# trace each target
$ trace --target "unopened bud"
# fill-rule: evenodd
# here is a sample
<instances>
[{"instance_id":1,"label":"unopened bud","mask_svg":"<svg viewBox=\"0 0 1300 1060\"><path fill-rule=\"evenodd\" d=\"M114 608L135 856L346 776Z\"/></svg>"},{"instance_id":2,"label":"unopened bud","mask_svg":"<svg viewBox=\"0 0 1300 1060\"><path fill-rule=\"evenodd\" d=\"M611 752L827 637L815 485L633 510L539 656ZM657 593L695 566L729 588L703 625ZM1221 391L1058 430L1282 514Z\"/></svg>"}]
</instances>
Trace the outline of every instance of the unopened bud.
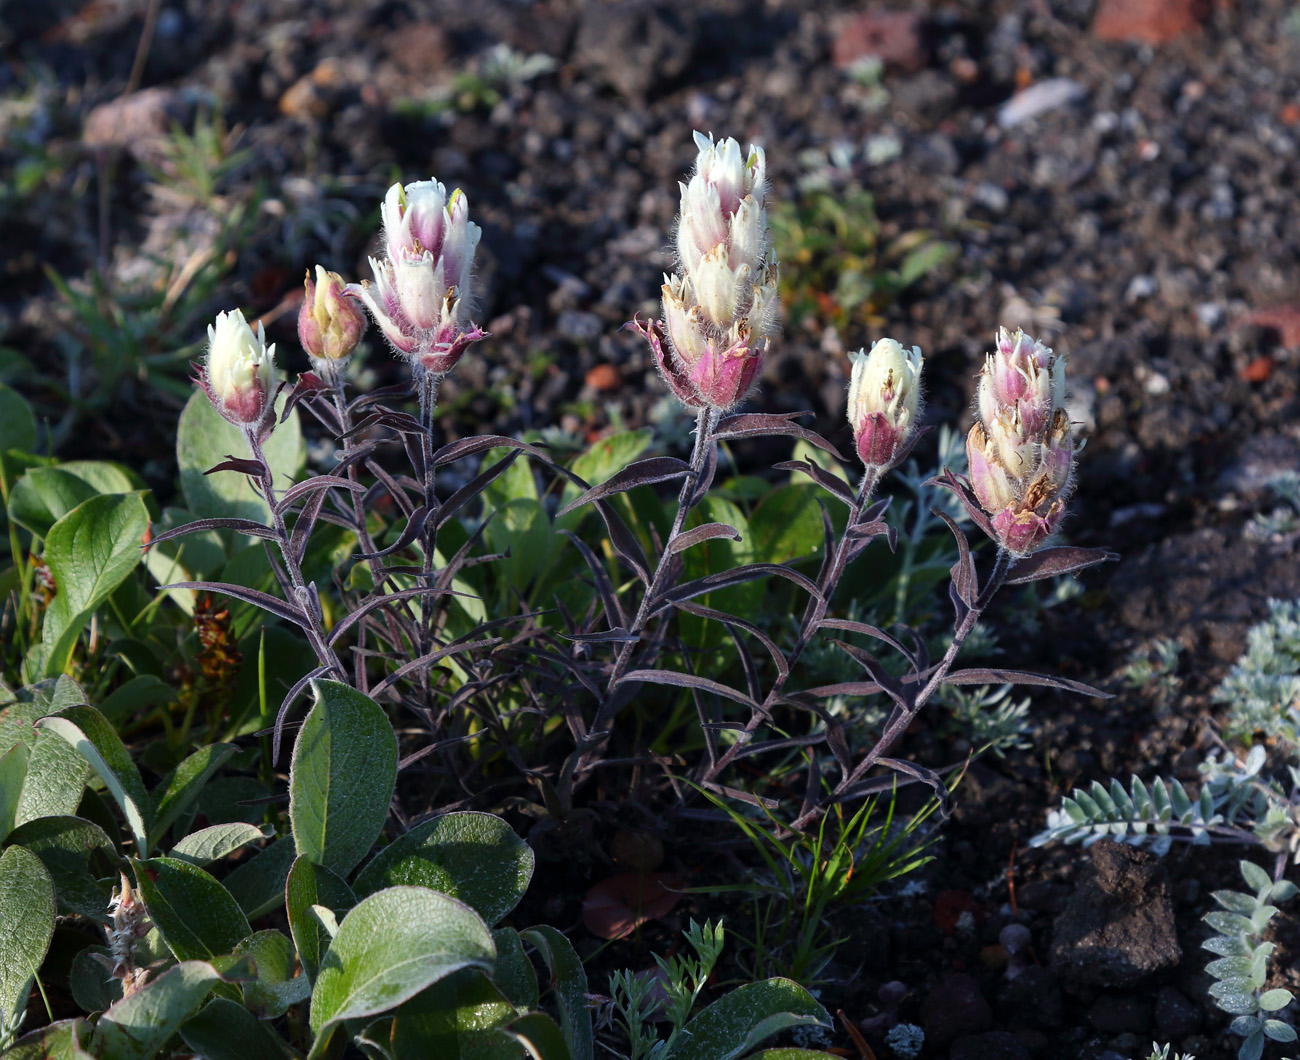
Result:
<instances>
[{"instance_id":1,"label":"unopened bud","mask_svg":"<svg viewBox=\"0 0 1300 1060\"><path fill-rule=\"evenodd\" d=\"M305 296L298 318L298 332L301 345L313 361L337 362L350 357L365 330L367 321L357 301L345 292L344 282L339 275L316 265L314 281L309 271L305 279Z\"/></svg>"},{"instance_id":2,"label":"unopened bud","mask_svg":"<svg viewBox=\"0 0 1300 1060\"><path fill-rule=\"evenodd\" d=\"M208 327L209 342L205 364L198 368L197 380L219 413L231 423L244 428L255 429L267 420L274 387L274 344L266 346L264 328L259 320L257 333L252 330L239 309L218 314L215 324Z\"/></svg>"},{"instance_id":3,"label":"unopened bud","mask_svg":"<svg viewBox=\"0 0 1300 1060\"><path fill-rule=\"evenodd\" d=\"M887 338L876 341L869 354L862 350L850 354L852 367L848 399L848 418L854 433L855 444L859 457L868 468L887 468L893 464L915 427L920 394L920 378L923 360L919 346L907 351L894 339Z\"/></svg>"}]
</instances>

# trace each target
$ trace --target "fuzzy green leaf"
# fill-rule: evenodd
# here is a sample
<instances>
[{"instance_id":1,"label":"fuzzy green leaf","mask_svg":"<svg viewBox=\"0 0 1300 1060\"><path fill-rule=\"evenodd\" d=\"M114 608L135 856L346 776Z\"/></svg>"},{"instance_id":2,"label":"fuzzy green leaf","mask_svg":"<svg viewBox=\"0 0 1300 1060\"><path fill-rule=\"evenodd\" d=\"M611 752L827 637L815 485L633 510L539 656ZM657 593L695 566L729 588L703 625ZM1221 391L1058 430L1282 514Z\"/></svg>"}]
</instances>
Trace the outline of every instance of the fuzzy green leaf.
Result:
<instances>
[{"instance_id":1,"label":"fuzzy green leaf","mask_svg":"<svg viewBox=\"0 0 1300 1060\"><path fill-rule=\"evenodd\" d=\"M23 1036L4 1054L4 1060L94 1060L84 1047L89 1041L94 1027L86 1020L77 1018L58 1021Z\"/></svg>"},{"instance_id":2,"label":"fuzzy green leaf","mask_svg":"<svg viewBox=\"0 0 1300 1060\"><path fill-rule=\"evenodd\" d=\"M253 932L234 897L214 878L202 869L183 861L167 858L156 858L136 864L139 889L152 919L159 929L168 947L179 960L205 960L230 953L238 943Z\"/></svg>"},{"instance_id":3,"label":"fuzzy green leaf","mask_svg":"<svg viewBox=\"0 0 1300 1060\"><path fill-rule=\"evenodd\" d=\"M304 1000L310 995L311 984L307 976L294 976L295 953L292 941L280 931L267 930L258 932L243 940L234 949L235 955L248 955L253 959L256 969L256 978L242 984L245 1007L261 1020L276 1019L285 1013L290 1006Z\"/></svg>"},{"instance_id":4,"label":"fuzzy green leaf","mask_svg":"<svg viewBox=\"0 0 1300 1060\"><path fill-rule=\"evenodd\" d=\"M586 1002L588 990L587 978L580 959L569 940L552 926L539 925L520 933L521 939L537 948L542 955L551 975L550 985L554 990L565 1040L573 1060L594 1060L594 1040L590 1010Z\"/></svg>"},{"instance_id":5,"label":"fuzzy green leaf","mask_svg":"<svg viewBox=\"0 0 1300 1060\"><path fill-rule=\"evenodd\" d=\"M501 818L486 813L464 812L444 815L414 827L383 849L360 871L353 886L360 897L385 887L403 884L425 886L468 903L490 925L497 923L517 905L529 884L534 866L534 853Z\"/></svg>"},{"instance_id":6,"label":"fuzzy green leaf","mask_svg":"<svg viewBox=\"0 0 1300 1060\"><path fill-rule=\"evenodd\" d=\"M802 987L788 979L777 978L743 985L712 1004L688 1022L668 1055L669 1060L730 1060L750 1050L763 1040L781 1031L798 1026L829 1026L829 1017L820 1004Z\"/></svg>"},{"instance_id":7,"label":"fuzzy green leaf","mask_svg":"<svg viewBox=\"0 0 1300 1060\"><path fill-rule=\"evenodd\" d=\"M297 857L290 869L286 884L286 908L291 931L305 975L313 984L319 970L321 957L330 945L330 936L314 913L312 906L325 906L337 916L342 916L356 904L356 895L344 880L324 867L316 865L306 856Z\"/></svg>"},{"instance_id":8,"label":"fuzzy green leaf","mask_svg":"<svg viewBox=\"0 0 1300 1060\"><path fill-rule=\"evenodd\" d=\"M13 1026L17 1017L24 1011L33 978L43 962L54 931L57 908L53 883L48 872L37 856L23 847L9 846L0 857L0 1024Z\"/></svg>"},{"instance_id":9,"label":"fuzzy green leaf","mask_svg":"<svg viewBox=\"0 0 1300 1060\"><path fill-rule=\"evenodd\" d=\"M208 994L214 984L223 978L211 964L200 961L186 961L175 966L148 982L139 990L113 1005L99 1020L92 1041L92 1052L103 1060L148 1060L160 1050Z\"/></svg>"},{"instance_id":10,"label":"fuzzy green leaf","mask_svg":"<svg viewBox=\"0 0 1300 1060\"><path fill-rule=\"evenodd\" d=\"M123 812L140 854L148 853L148 837L152 814L151 804L139 772L113 726L95 708L87 706L73 706L41 719L37 724L40 728L56 734L78 751L98 774Z\"/></svg>"},{"instance_id":11,"label":"fuzzy green leaf","mask_svg":"<svg viewBox=\"0 0 1300 1060\"><path fill-rule=\"evenodd\" d=\"M237 1003L226 998L215 998L180 1026L180 1035L188 1047L206 1060L283 1060L287 1055L283 1047L269 1028Z\"/></svg>"},{"instance_id":12,"label":"fuzzy green leaf","mask_svg":"<svg viewBox=\"0 0 1300 1060\"><path fill-rule=\"evenodd\" d=\"M1285 989L1278 988L1267 991L1259 997L1259 1009L1270 1012L1278 1011L1286 1007L1293 999L1291 992Z\"/></svg>"},{"instance_id":13,"label":"fuzzy green leaf","mask_svg":"<svg viewBox=\"0 0 1300 1060\"><path fill-rule=\"evenodd\" d=\"M395 785L398 753L397 741L385 712L372 699L337 681L313 681L316 700L295 741L290 774L290 813L296 852L344 876L366 855L383 829Z\"/></svg>"},{"instance_id":14,"label":"fuzzy green leaf","mask_svg":"<svg viewBox=\"0 0 1300 1060\"><path fill-rule=\"evenodd\" d=\"M238 750L233 744L219 743L203 747L187 757L160 785L153 798L155 818L152 828L151 842L156 843L171 825L194 801L217 769Z\"/></svg>"},{"instance_id":15,"label":"fuzzy green leaf","mask_svg":"<svg viewBox=\"0 0 1300 1060\"><path fill-rule=\"evenodd\" d=\"M391 1010L432 984L462 968L473 967L491 973L496 955L488 928L467 905L426 888L402 886L381 891L361 901L346 916L322 961L312 994L310 1024L317 1037L310 1055L315 1057L323 1054L335 1025L344 1020L367 1018Z\"/></svg>"},{"instance_id":16,"label":"fuzzy green leaf","mask_svg":"<svg viewBox=\"0 0 1300 1060\"><path fill-rule=\"evenodd\" d=\"M108 894L98 881L91 867L91 858L95 851L101 852L101 860L116 861L117 849L107 834L97 825L85 819L69 816L40 817L20 826L8 837L11 844L24 847L39 858L51 876L61 912L79 914L104 923L108 920Z\"/></svg>"},{"instance_id":17,"label":"fuzzy green leaf","mask_svg":"<svg viewBox=\"0 0 1300 1060\"><path fill-rule=\"evenodd\" d=\"M186 836L176 843L168 855L172 859L183 861L201 868L225 857L244 846L261 840L266 837L262 830L250 824L241 821L209 826Z\"/></svg>"}]
</instances>

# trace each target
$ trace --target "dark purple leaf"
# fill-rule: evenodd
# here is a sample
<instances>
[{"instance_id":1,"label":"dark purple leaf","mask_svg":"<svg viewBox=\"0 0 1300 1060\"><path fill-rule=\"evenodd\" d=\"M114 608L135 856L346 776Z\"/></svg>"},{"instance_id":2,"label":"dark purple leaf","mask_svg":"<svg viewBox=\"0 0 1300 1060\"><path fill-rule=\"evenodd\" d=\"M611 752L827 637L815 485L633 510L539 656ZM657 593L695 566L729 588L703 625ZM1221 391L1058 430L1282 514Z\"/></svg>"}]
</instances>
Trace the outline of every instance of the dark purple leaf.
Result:
<instances>
[{"instance_id":1,"label":"dark purple leaf","mask_svg":"<svg viewBox=\"0 0 1300 1060\"><path fill-rule=\"evenodd\" d=\"M788 675L788 665L784 654L773 640L757 626L731 614L693 603L680 603L679 609L688 613L728 625L734 625L744 630L761 642L771 656L782 678Z\"/></svg>"},{"instance_id":2,"label":"dark purple leaf","mask_svg":"<svg viewBox=\"0 0 1300 1060\"><path fill-rule=\"evenodd\" d=\"M273 730L273 754L272 765L278 763L284 724L289 710L293 703L308 687L313 680L324 676L331 671L331 666L323 666L309 672L301 678L291 687L283 700L279 710Z\"/></svg>"},{"instance_id":3,"label":"dark purple leaf","mask_svg":"<svg viewBox=\"0 0 1300 1060\"><path fill-rule=\"evenodd\" d=\"M722 537L735 541L743 540L737 529L728 524L714 522L703 524L682 533L668 545L669 551L676 554L702 542Z\"/></svg>"},{"instance_id":4,"label":"dark purple leaf","mask_svg":"<svg viewBox=\"0 0 1300 1060\"><path fill-rule=\"evenodd\" d=\"M316 491L337 488L359 493L365 491L365 486L347 479L331 475L322 475L309 478L287 489L277 504L277 510L283 514L300 498Z\"/></svg>"},{"instance_id":5,"label":"dark purple leaf","mask_svg":"<svg viewBox=\"0 0 1300 1060\"><path fill-rule=\"evenodd\" d=\"M357 558L364 560L369 560L381 558L397 553L410 546L422 532L429 517L428 508L421 506L408 518L407 524L398 539L391 545L371 554L359 554Z\"/></svg>"},{"instance_id":6,"label":"dark purple leaf","mask_svg":"<svg viewBox=\"0 0 1300 1060\"><path fill-rule=\"evenodd\" d=\"M1006 584L1021 584L1058 575L1068 574L1109 561L1119 561L1119 555L1103 549L1086 548L1071 546L1059 546L1042 549L1015 561L1006 580Z\"/></svg>"},{"instance_id":7,"label":"dark purple leaf","mask_svg":"<svg viewBox=\"0 0 1300 1060\"><path fill-rule=\"evenodd\" d=\"M998 537L987 514L982 507L965 477L956 475L946 467L942 474L926 481L925 485L940 485L954 492L968 515L990 540L998 543Z\"/></svg>"},{"instance_id":8,"label":"dark purple leaf","mask_svg":"<svg viewBox=\"0 0 1300 1060\"><path fill-rule=\"evenodd\" d=\"M651 575L647 558L635 536L615 508L606 501L601 500L594 503L604 522L610 542L616 554L637 577L648 587L651 581Z\"/></svg>"},{"instance_id":9,"label":"dark purple leaf","mask_svg":"<svg viewBox=\"0 0 1300 1060\"><path fill-rule=\"evenodd\" d=\"M719 441L778 435L785 435L801 439L833 455L841 461L845 459L834 446L819 434L792 422L797 417L811 415L810 411L784 414L742 414L729 417L721 422L713 437Z\"/></svg>"},{"instance_id":10,"label":"dark purple leaf","mask_svg":"<svg viewBox=\"0 0 1300 1060\"><path fill-rule=\"evenodd\" d=\"M231 470L260 479L266 477L266 469L264 464L257 460L249 458L237 458L227 454L227 459L204 472L204 476L223 471Z\"/></svg>"},{"instance_id":11,"label":"dark purple leaf","mask_svg":"<svg viewBox=\"0 0 1300 1060\"><path fill-rule=\"evenodd\" d=\"M932 429L928 426L923 426L910 433L903 443L895 453L890 466L897 467L908 458L921 438Z\"/></svg>"},{"instance_id":12,"label":"dark purple leaf","mask_svg":"<svg viewBox=\"0 0 1300 1060\"><path fill-rule=\"evenodd\" d=\"M381 408L368 418L369 423L383 426L400 434L417 436L425 434L426 430L419 420L408 413L386 408Z\"/></svg>"},{"instance_id":13,"label":"dark purple leaf","mask_svg":"<svg viewBox=\"0 0 1300 1060\"><path fill-rule=\"evenodd\" d=\"M433 466L438 467L493 448L507 448L518 449L550 464L549 455L541 448L506 436L496 435L479 435L473 437L461 439L443 446L433 456Z\"/></svg>"},{"instance_id":14,"label":"dark purple leaf","mask_svg":"<svg viewBox=\"0 0 1300 1060\"><path fill-rule=\"evenodd\" d=\"M264 592L229 583L201 581L190 581L158 586L159 591L169 589L191 589L196 591L219 593L254 605L276 616L306 629L310 629L310 621L306 615L288 603Z\"/></svg>"},{"instance_id":15,"label":"dark purple leaf","mask_svg":"<svg viewBox=\"0 0 1300 1060\"><path fill-rule=\"evenodd\" d=\"M303 399L327 388L325 383L312 372L301 373L298 380L285 402L280 421L282 423L286 422L294 407Z\"/></svg>"},{"instance_id":16,"label":"dark purple leaf","mask_svg":"<svg viewBox=\"0 0 1300 1060\"><path fill-rule=\"evenodd\" d=\"M407 399L413 396L413 388L409 382L404 382L374 389L353 399L348 406L349 412L385 400L390 397Z\"/></svg>"},{"instance_id":17,"label":"dark purple leaf","mask_svg":"<svg viewBox=\"0 0 1300 1060\"><path fill-rule=\"evenodd\" d=\"M319 491L310 496L300 512L294 526L290 540L291 553L301 562L306 550L310 536L328 494L324 491Z\"/></svg>"},{"instance_id":18,"label":"dark purple leaf","mask_svg":"<svg viewBox=\"0 0 1300 1060\"><path fill-rule=\"evenodd\" d=\"M353 423L349 430L341 435L341 439L348 439L363 433L380 420L382 413L378 412L372 412Z\"/></svg>"},{"instance_id":19,"label":"dark purple leaf","mask_svg":"<svg viewBox=\"0 0 1300 1060\"><path fill-rule=\"evenodd\" d=\"M693 580L664 592L651 604L652 614L664 608L716 590L745 583L770 575L781 577L793 582L818 599L823 597L817 585L804 575L787 566L769 563L753 563Z\"/></svg>"},{"instance_id":20,"label":"dark purple leaf","mask_svg":"<svg viewBox=\"0 0 1300 1060\"><path fill-rule=\"evenodd\" d=\"M414 513L415 505L401 485L380 464L372 460L366 460L366 466L376 477L378 481L394 500L405 516L409 518ZM370 497L369 491L366 498Z\"/></svg>"},{"instance_id":21,"label":"dark purple leaf","mask_svg":"<svg viewBox=\"0 0 1300 1060\"><path fill-rule=\"evenodd\" d=\"M332 647L346 631L376 610L384 606L404 600L422 596L452 595L466 597L471 596L448 588L421 586L417 586L407 589L394 591L367 601L346 615L329 633L328 644Z\"/></svg>"},{"instance_id":22,"label":"dark purple leaf","mask_svg":"<svg viewBox=\"0 0 1300 1060\"><path fill-rule=\"evenodd\" d=\"M697 689L719 695L755 709L759 709L759 704L746 694L710 679L691 674L685 674L668 670L634 670L625 674L620 680L619 685L634 683L646 683L685 688Z\"/></svg>"},{"instance_id":23,"label":"dark purple leaf","mask_svg":"<svg viewBox=\"0 0 1300 1060\"><path fill-rule=\"evenodd\" d=\"M275 540L278 536L273 529L254 521L239 518L213 517L193 521L158 534L142 547L147 548L187 534L212 530L229 530L254 537Z\"/></svg>"},{"instance_id":24,"label":"dark purple leaf","mask_svg":"<svg viewBox=\"0 0 1300 1060\"><path fill-rule=\"evenodd\" d=\"M929 785L933 790L940 805L939 812L942 820L949 816L949 790L939 774L916 763L900 759L883 757L878 760L880 765Z\"/></svg>"},{"instance_id":25,"label":"dark purple leaf","mask_svg":"<svg viewBox=\"0 0 1300 1060\"><path fill-rule=\"evenodd\" d=\"M701 788L709 791L743 803L768 810L774 810L780 807L780 800L762 797L746 791L725 786L712 782L705 781L700 784Z\"/></svg>"},{"instance_id":26,"label":"dark purple leaf","mask_svg":"<svg viewBox=\"0 0 1300 1060\"><path fill-rule=\"evenodd\" d=\"M503 458L481 472L467 483L455 491L438 510L434 528L439 529L464 506L477 496L492 482L506 471L521 454L522 450L514 449Z\"/></svg>"},{"instance_id":27,"label":"dark purple leaf","mask_svg":"<svg viewBox=\"0 0 1300 1060\"><path fill-rule=\"evenodd\" d=\"M809 476L815 482L851 508L855 505L856 499L853 489L843 480L811 461L791 460L777 463L774 468L780 470L792 470L799 471Z\"/></svg>"},{"instance_id":28,"label":"dark purple leaf","mask_svg":"<svg viewBox=\"0 0 1300 1060\"><path fill-rule=\"evenodd\" d=\"M501 638L487 638L473 641L457 642L406 663L387 676L369 692L371 698L377 698L409 673L427 669L448 656L485 647L492 647L502 643Z\"/></svg>"},{"instance_id":29,"label":"dark purple leaf","mask_svg":"<svg viewBox=\"0 0 1300 1060\"><path fill-rule=\"evenodd\" d=\"M597 500L644 485L653 484L683 477L692 473L688 464L676 458L664 456L648 458L634 462L599 485L588 489L558 511L557 516L562 516L578 507Z\"/></svg>"},{"instance_id":30,"label":"dark purple leaf","mask_svg":"<svg viewBox=\"0 0 1300 1060\"><path fill-rule=\"evenodd\" d=\"M860 622L850 620L834 619L826 619L821 623L820 628L827 629L833 629L863 634L880 640L896 650L915 666L915 658L912 652L893 636L875 626Z\"/></svg>"},{"instance_id":31,"label":"dark purple leaf","mask_svg":"<svg viewBox=\"0 0 1300 1060\"><path fill-rule=\"evenodd\" d=\"M942 519L949 528L956 542L959 552L958 560L951 569L950 574L953 586L958 596L968 609L973 606L979 594L978 578L973 559L966 536L953 519L940 509L931 508L931 513ZM958 615L958 623L964 616Z\"/></svg>"},{"instance_id":32,"label":"dark purple leaf","mask_svg":"<svg viewBox=\"0 0 1300 1060\"><path fill-rule=\"evenodd\" d=\"M618 626L605 631L584 633L560 634L566 639L574 642L586 644L599 643L636 643L641 639L639 635L632 633L622 626Z\"/></svg>"},{"instance_id":33,"label":"dark purple leaf","mask_svg":"<svg viewBox=\"0 0 1300 1060\"><path fill-rule=\"evenodd\" d=\"M915 697L915 689L909 689L898 679L889 674L875 657L868 650L836 639L833 643L865 668L872 679L884 691L905 711L910 710L912 701Z\"/></svg>"},{"instance_id":34,"label":"dark purple leaf","mask_svg":"<svg viewBox=\"0 0 1300 1060\"><path fill-rule=\"evenodd\" d=\"M591 571L602 605L606 622L611 628L626 628L627 620L604 566L597 558L587 544L571 532L561 531L577 548Z\"/></svg>"},{"instance_id":35,"label":"dark purple leaf","mask_svg":"<svg viewBox=\"0 0 1300 1060\"><path fill-rule=\"evenodd\" d=\"M971 668L949 673L942 683L963 685L980 684L1007 684L1052 687L1096 698L1111 699L1113 695L1085 683L1055 676L1030 672L997 668Z\"/></svg>"}]
</instances>

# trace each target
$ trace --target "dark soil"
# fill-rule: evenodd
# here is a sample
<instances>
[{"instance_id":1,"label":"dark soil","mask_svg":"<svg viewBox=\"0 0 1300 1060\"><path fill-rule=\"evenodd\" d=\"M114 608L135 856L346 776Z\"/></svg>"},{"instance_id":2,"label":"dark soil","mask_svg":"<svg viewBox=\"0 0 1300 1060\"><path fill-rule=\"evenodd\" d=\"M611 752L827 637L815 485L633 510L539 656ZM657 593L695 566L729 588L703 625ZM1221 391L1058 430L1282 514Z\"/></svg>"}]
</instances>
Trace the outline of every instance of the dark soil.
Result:
<instances>
[{"instance_id":1,"label":"dark soil","mask_svg":"<svg viewBox=\"0 0 1300 1060\"><path fill-rule=\"evenodd\" d=\"M259 188L252 224L219 285L172 341L195 344L212 312L236 303L265 315L270 336L298 357L293 325L303 268L314 261L359 278L379 196L393 179L436 178L465 188L483 236L479 317L494 335L467 357L444 391L447 432L561 425L594 438L612 422L643 424L665 393L639 340L617 329L634 314L654 314L693 127L765 146L774 201L791 196L811 157L840 143L848 166L830 180L856 180L874 194L886 235L933 229L958 246L956 257L867 322L836 328L810 317L775 344L754 409L815 411L818 429L841 438L848 350L886 333L925 350L929 421L966 427L974 375L997 325L1021 326L1069 354L1075 418L1087 426L1067 539L1120 552L1121 562L1082 575L1086 595L1042 615L1036 634L1016 634L1013 665L1062 673L1115 691L1109 702L1036 695L1034 748L973 766L916 894L894 897L835 921L847 935L822 999L855 1023L878 1014L877 987L895 978L909 988L898 1015L931 1030L928 1056L1144 1057L1153 1036L1209 1060L1236 1055L1223 1015L1208 1002L1200 943L1209 890L1236 882L1233 852L1176 849L1161 868L1182 959L1109 987L1048 968L1055 930L1090 861L1078 848L1025 846L1063 791L1093 779L1159 772L1192 781L1217 710L1209 698L1270 598L1300 596L1294 543L1255 540L1243 532L1252 514L1273 508L1267 476L1300 466L1295 372L1300 364L1299 31L1284 0L1220 0L1196 27L1157 45L1099 40L1091 0L953 0L914 7L915 20L890 30L880 107L831 58L849 48L842 19L869 5L803 0L393 2L389 0L164 0L140 76L138 126L111 110L91 136L93 109L118 102L132 75L146 4L7 4L0 13L0 139L7 189L0 203L0 342L40 368L14 377L58 423L61 397L40 378L62 374L69 320L42 267L73 278L100 264L119 282L155 267L148 255L192 257L208 222ZM169 456L178 400L128 377L64 433L62 454L106 456L140 468L163 496L175 489ZM249 153L206 203L147 193L159 132L215 108ZM538 878L537 912L594 950L578 919L580 896L599 870L570 861ZM555 69L484 95L456 80L497 44L554 58ZM1120 679L1129 652L1167 636L1185 648L1173 698L1127 688ZM1075 98L1015 125L1000 124L1000 108L1021 86L1071 78ZM995 943L1015 908L1032 931L1033 968L1013 980ZM1295 981L1296 924L1283 919L1277 983ZM406 103L454 82L458 93L442 115ZM379 354L368 365L382 382L396 372ZM645 943L669 944L673 924L650 931ZM617 959L646 963L646 951L625 945ZM689 912L702 918L715 908L700 897ZM26 193L9 179L38 174ZM841 1027L830 1038L857 1055Z\"/></svg>"}]
</instances>

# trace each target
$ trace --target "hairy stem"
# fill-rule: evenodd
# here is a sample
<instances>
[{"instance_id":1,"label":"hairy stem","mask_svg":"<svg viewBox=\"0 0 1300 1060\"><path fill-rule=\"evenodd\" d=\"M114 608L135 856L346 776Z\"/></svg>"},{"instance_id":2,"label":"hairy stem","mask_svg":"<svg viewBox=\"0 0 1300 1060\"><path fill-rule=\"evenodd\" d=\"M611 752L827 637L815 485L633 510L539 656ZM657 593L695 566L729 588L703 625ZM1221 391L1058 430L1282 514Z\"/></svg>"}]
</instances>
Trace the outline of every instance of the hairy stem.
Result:
<instances>
[{"instance_id":1,"label":"hairy stem","mask_svg":"<svg viewBox=\"0 0 1300 1060\"><path fill-rule=\"evenodd\" d=\"M246 430L245 435L254 459L261 464L262 472L260 490L271 514L277 542L285 570L289 578L293 596L291 602L309 621L308 635L320 663L333 669L341 680L346 681L347 675L336 653L330 644L318 595L314 587L305 581L298 558L293 547L290 533L277 503L272 472L259 439L253 430Z\"/></svg>"},{"instance_id":2,"label":"hairy stem","mask_svg":"<svg viewBox=\"0 0 1300 1060\"><path fill-rule=\"evenodd\" d=\"M746 745L763 720L770 717L770 710L778 701L788 677L825 618L830 606L832 596L849 563L854 542L850 532L860 524L870 504L881 474L881 468L871 467L864 474L844 533L837 542L832 559L819 581L820 596L811 597L807 605L796 641L786 657L787 669L785 675L778 674L762 705L754 711L740 736L709 769L703 778L705 782L713 781L733 760Z\"/></svg>"},{"instance_id":3,"label":"hairy stem","mask_svg":"<svg viewBox=\"0 0 1300 1060\"><path fill-rule=\"evenodd\" d=\"M436 544L436 500L433 437L433 421L442 374L421 369L417 379L421 433L420 438L422 461L422 502L427 514L420 536L423 557L422 576L428 588L432 591L436 582L434 555ZM421 624L417 656L423 656L432 651L435 609L433 593L429 597L421 599ZM431 705L430 692L430 672L427 667L421 670L421 682L425 695L425 701Z\"/></svg>"},{"instance_id":4,"label":"hairy stem","mask_svg":"<svg viewBox=\"0 0 1300 1060\"><path fill-rule=\"evenodd\" d=\"M937 691L952 668L965 641L975 629L982 614L1004 582L1014 562L1010 553L999 547L993 569L985 586L955 630L953 639L943 657L928 673L924 683L906 708L896 706L879 739L850 773L843 777L827 798L801 815L790 826L794 831L803 828L819 814L823 806L839 799L862 779L898 742L921 710Z\"/></svg>"},{"instance_id":5,"label":"hairy stem","mask_svg":"<svg viewBox=\"0 0 1300 1060\"><path fill-rule=\"evenodd\" d=\"M716 446L714 436L720 416L719 410L707 407L698 411L693 453L690 464L691 474L686 476L680 490L676 515L661 552L658 563L629 629L635 639L622 643L602 699L587 735L571 753L563 768L558 789L562 805L567 805L575 779L583 770L590 755L603 745L619 705L618 685L629 668L635 651L649 621L653 604L666 587L675 558L672 546L681 533L697 498L697 483Z\"/></svg>"}]
</instances>

